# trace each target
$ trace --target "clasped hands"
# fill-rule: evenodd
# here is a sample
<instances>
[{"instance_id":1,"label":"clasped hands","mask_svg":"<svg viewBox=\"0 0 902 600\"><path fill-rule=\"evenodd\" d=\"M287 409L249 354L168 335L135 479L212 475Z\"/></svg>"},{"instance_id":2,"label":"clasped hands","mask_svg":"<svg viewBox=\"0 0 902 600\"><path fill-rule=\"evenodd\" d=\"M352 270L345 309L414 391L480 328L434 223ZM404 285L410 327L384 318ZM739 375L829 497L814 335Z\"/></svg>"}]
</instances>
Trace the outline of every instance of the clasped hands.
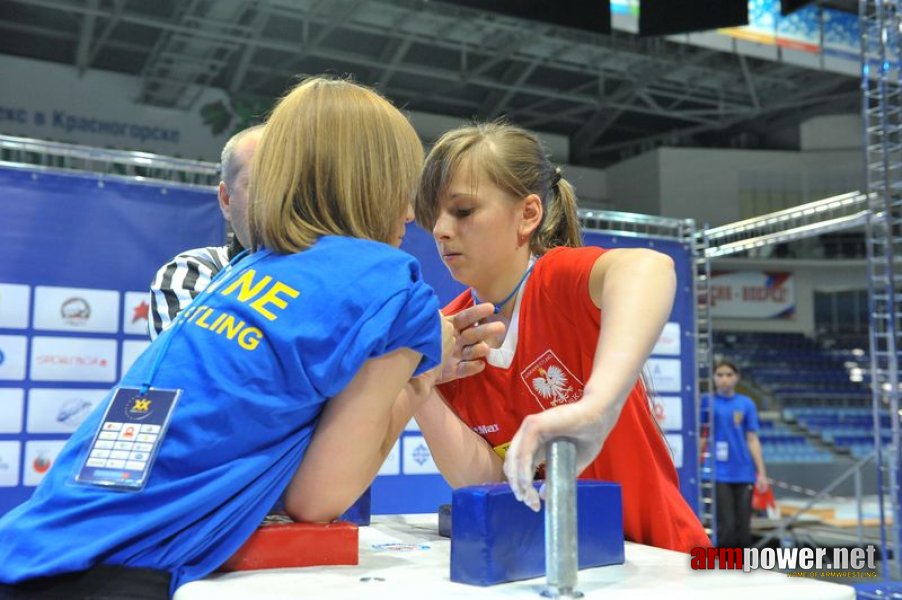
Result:
<instances>
[{"instance_id":1,"label":"clasped hands","mask_svg":"<svg viewBox=\"0 0 902 600\"><path fill-rule=\"evenodd\" d=\"M600 414L589 403L575 402L526 417L513 438L507 453L503 469L516 497L534 510L540 510L541 496L532 485L535 470L545 459L545 444L556 437L565 437L575 442L577 449L577 467L580 472L596 457L616 418L617 409L610 415ZM409 391L425 402L434 386L477 374L485 369L485 358L491 349L500 346L507 330L503 322L492 320L494 309L491 303L484 303L466 309L450 317L442 317L443 337L443 361L441 365L409 381Z\"/></svg>"},{"instance_id":2,"label":"clasped hands","mask_svg":"<svg viewBox=\"0 0 902 600\"><path fill-rule=\"evenodd\" d=\"M434 385L445 383L477 374L485 368L484 358L488 355L490 349L499 346L505 335L506 327L502 322L484 322L495 312L491 303L482 303L447 317L442 314L443 360L442 364L410 380L408 387L418 396L428 395Z\"/></svg>"}]
</instances>

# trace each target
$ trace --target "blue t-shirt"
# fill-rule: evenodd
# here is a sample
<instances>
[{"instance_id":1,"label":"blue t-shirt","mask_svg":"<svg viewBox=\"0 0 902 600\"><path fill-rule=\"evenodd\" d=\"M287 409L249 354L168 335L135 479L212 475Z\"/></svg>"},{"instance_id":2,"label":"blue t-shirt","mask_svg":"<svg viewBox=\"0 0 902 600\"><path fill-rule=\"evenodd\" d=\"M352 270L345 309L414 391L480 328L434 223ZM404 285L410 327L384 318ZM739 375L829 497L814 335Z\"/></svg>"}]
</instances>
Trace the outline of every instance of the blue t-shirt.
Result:
<instances>
[{"instance_id":1,"label":"blue t-shirt","mask_svg":"<svg viewBox=\"0 0 902 600\"><path fill-rule=\"evenodd\" d=\"M714 394L714 442L709 444L709 450L715 462L715 477L717 482L730 483L754 483L756 479L756 468L746 440L746 433L759 431L759 422L755 404L749 397L737 393L730 397ZM709 399L706 395L702 400L702 425L706 424Z\"/></svg>"},{"instance_id":2,"label":"blue t-shirt","mask_svg":"<svg viewBox=\"0 0 902 600\"><path fill-rule=\"evenodd\" d=\"M185 312L185 324L167 330L141 355L119 385L139 387L169 337L173 338L152 382L154 388L183 390L146 486L139 492L114 491L74 482L110 399L111 393L72 436L32 498L0 519L0 582L9 583L81 570L100 563L168 570L172 575L172 589L213 572L243 544L280 496L302 460L325 402L345 388L366 360L406 347L424 355L415 373L430 369L441 361L441 333L438 302L432 289L423 282L418 262L408 254L382 243L327 235L306 251L285 256L262 250L246 258L210 288L212 292Z\"/></svg>"}]
</instances>

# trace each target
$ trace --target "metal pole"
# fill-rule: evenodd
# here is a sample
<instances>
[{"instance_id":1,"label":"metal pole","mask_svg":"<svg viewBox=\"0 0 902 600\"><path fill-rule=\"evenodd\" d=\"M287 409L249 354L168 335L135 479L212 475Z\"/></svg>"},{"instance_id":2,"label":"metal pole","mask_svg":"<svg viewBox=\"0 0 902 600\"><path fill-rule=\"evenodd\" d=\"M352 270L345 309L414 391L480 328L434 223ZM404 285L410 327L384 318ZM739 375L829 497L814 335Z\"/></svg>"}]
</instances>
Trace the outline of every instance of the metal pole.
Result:
<instances>
[{"instance_id":1,"label":"metal pole","mask_svg":"<svg viewBox=\"0 0 902 600\"><path fill-rule=\"evenodd\" d=\"M583 595L576 590L578 567L577 532L576 481L576 447L572 440L562 438L553 440L547 445L545 535L546 569L547 585L541 596L553 598L579 598Z\"/></svg>"},{"instance_id":2,"label":"metal pole","mask_svg":"<svg viewBox=\"0 0 902 600\"><path fill-rule=\"evenodd\" d=\"M858 544L860 547L863 546L863 513L862 486L861 471L856 469L854 477L854 486L857 510L857 523L856 527Z\"/></svg>"}]
</instances>

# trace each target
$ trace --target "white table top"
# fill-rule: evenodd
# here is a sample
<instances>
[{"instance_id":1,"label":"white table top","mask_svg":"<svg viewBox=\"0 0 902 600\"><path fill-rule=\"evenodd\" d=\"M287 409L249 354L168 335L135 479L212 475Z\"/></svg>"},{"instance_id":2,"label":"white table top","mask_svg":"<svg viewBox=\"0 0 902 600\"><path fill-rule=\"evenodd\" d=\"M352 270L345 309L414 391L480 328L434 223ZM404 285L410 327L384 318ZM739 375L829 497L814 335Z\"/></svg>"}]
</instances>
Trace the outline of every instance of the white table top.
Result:
<instances>
[{"instance_id":1,"label":"white table top","mask_svg":"<svg viewBox=\"0 0 902 600\"><path fill-rule=\"evenodd\" d=\"M331 599L392 598L398 600L438 600L448 598L519 598L539 600L546 581L542 578L485 587L454 583L449 580L450 540L437 535L437 515L374 516L372 526L360 528L359 565L266 570L217 574L179 587L174 600L261 600L327 598ZM625 564L581 570L577 588L589 600L594 598L607 600L658 597L668 600L683 598L694 600L855 600L853 587L811 579L791 577L775 572L691 571L688 555L627 542ZM378 548L379 544L399 544L395 549Z\"/></svg>"}]
</instances>

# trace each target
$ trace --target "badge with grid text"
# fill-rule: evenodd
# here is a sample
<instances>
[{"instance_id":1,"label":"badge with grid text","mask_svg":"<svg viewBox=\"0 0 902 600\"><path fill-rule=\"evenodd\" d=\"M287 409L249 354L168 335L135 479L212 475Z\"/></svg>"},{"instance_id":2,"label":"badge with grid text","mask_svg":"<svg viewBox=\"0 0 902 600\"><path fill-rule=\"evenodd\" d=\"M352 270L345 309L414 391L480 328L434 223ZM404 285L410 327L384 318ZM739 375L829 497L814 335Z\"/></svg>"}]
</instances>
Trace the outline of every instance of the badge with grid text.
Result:
<instances>
[{"instance_id":1,"label":"badge with grid text","mask_svg":"<svg viewBox=\"0 0 902 600\"><path fill-rule=\"evenodd\" d=\"M76 479L79 483L123 490L137 491L145 487L181 390L151 389L143 395L137 388L117 388L90 446Z\"/></svg>"}]
</instances>

